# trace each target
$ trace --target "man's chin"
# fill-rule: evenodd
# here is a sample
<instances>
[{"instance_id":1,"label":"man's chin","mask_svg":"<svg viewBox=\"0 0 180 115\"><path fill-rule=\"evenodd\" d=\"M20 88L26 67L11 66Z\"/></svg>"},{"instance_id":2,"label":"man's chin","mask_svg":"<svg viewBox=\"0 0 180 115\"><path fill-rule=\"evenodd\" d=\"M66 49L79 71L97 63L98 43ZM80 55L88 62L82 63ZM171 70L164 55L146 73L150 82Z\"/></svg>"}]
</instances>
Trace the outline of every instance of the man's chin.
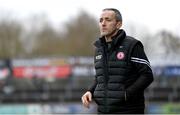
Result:
<instances>
[{"instance_id":1,"label":"man's chin","mask_svg":"<svg viewBox=\"0 0 180 115\"><path fill-rule=\"evenodd\" d=\"M101 33L101 36L107 36L109 34L105 33Z\"/></svg>"}]
</instances>

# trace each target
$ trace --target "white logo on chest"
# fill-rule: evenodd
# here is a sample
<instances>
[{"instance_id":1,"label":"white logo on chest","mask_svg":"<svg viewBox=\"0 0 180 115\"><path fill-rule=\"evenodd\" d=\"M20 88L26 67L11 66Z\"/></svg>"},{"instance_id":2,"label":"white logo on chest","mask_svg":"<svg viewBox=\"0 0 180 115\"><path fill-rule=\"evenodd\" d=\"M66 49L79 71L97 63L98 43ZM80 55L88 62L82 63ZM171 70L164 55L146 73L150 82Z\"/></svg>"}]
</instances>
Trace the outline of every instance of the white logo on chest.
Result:
<instances>
[{"instance_id":1,"label":"white logo on chest","mask_svg":"<svg viewBox=\"0 0 180 115\"><path fill-rule=\"evenodd\" d=\"M102 55L97 55L96 58L98 60L102 58Z\"/></svg>"}]
</instances>

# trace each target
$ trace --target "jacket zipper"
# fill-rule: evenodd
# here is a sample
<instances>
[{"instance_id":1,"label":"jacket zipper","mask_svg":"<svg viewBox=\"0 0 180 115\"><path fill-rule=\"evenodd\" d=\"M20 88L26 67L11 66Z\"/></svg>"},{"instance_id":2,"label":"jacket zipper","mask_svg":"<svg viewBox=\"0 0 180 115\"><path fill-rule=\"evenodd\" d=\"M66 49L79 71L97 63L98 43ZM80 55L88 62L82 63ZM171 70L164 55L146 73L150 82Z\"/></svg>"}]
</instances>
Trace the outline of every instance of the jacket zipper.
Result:
<instances>
[{"instance_id":1,"label":"jacket zipper","mask_svg":"<svg viewBox=\"0 0 180 115\"><path fill-rule=\"evenodd\" d=\"M105 108L106 112L108 112L107 105L107 99L108 85L108 56L109 58L107 50L105 47L104 49L105 63L105 70L104 68L105 72Z\"/></svg>"},{"instance_id":2,"label":"jacket zipper","mask_svg":"<svg viewBox=\"0 0 180 115\"><path fill-rule=\"evenodd\" d=\"M125 101L127 101L127 92L125 90Z\"/></svg>"}]
</instances>

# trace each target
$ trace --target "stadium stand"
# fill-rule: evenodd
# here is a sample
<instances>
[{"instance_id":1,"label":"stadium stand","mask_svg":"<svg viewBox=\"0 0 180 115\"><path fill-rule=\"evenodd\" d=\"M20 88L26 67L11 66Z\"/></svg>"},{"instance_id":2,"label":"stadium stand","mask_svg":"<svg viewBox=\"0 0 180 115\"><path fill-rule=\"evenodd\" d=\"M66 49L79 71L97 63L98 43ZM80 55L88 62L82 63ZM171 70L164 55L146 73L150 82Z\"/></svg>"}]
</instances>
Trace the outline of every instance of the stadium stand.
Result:
<instances>
[{"instance_id":1,"label":"stadium stand","mask_svg":"<svg viewBox=\"0 0 180 115\"><path fill-rule=\"evenodd\" d=\"M7 77L1 77L0 81L2 84L0 90L0 99L1 103L34 103L57 102L80 102L82 95L93 81L94 77L93 64L93 58L89 57L83 57L79 58L78 57L74 58L66 58L44 59L34 59L37 61L31 60L12 60L13 69L17 67L21 67L25 68L21 70L23 76L28 71L27 67L47 67L51 69L40 69L31 71L32 75L28 76L24 76L18 77L14 75ZM179 102L180 100L180 72L180 66L176 65L175 66L171 65L160 65L162 66L152 64L154 75L154 81L148 89L146 90L145 95L148 102ZM60 62L58 66L59 66L62 73L57 73L55 72L57 65L52 65L51 61L55 62L53 61ZM0 68L1 68L0 72L3 73L5 67L2 63ZM44 71L49 71L54 72L49 75L49 72L45 72L46 74L41 73ZM56 76L56 74L61 75L63 76ZM69 68L62 69L67 66ZM41 61L45 59L47 61ZM67 74L63 74L64 71ZM47 77L45 75L48 73ZM2 82L7 81L4 83Z\"/></svg>"}]
</instances>

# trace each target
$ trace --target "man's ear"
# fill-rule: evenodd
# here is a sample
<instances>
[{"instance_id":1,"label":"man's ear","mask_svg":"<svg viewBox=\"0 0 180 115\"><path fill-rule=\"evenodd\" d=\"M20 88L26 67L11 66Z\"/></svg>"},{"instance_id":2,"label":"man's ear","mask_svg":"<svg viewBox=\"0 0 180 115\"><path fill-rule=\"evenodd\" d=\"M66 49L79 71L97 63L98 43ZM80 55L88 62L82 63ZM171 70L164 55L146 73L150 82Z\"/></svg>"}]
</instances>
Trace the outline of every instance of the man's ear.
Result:
<instances>
[{"instance_id":1,"label":"man's ear","mask_svg":"<svg viewBox=\"0 0 180 115\"><path fill-rule=\"evenodd\" d=\"M116 25L117 29L121 28L122 24L121 20L120 22L119 20L117 23L117 27Z\"/></svg>"}]
</instances>

